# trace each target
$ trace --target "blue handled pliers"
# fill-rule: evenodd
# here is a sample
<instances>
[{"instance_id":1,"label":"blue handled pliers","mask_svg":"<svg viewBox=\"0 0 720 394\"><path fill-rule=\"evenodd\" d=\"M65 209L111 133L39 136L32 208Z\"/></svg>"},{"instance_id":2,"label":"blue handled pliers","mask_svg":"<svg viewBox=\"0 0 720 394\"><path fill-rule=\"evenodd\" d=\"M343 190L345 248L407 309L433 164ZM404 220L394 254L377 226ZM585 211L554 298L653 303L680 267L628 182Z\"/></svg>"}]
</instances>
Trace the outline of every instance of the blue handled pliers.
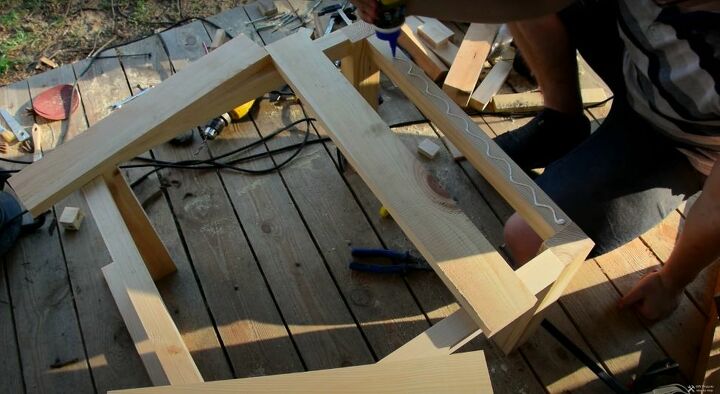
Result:
<instances>
[{"instance_id":1,"label":"blue handled pliers","mask_svg":"<svg viewBox=\"0 0 720 394\"><path fill-rule=\"evenodd\" d=\"M374 273L406 273L413 270L433 271L425 260L413 256L408 252L403 252L386 249L378 249L352 248L351 255L356 258L379 259L389 259L392 264L376 264L364 262L359 262L354 260L349 263L349 268L353 270Z\"/></svg>"}]
</instances>

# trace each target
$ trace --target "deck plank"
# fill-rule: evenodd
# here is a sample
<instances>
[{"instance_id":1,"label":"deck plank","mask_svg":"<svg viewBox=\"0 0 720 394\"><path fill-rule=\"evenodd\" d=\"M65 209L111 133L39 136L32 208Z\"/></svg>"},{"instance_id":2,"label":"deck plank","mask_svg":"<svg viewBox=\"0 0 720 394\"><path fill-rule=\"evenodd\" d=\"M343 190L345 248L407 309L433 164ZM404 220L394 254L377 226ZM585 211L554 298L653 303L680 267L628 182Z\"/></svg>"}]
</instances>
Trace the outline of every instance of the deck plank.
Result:
<instances>
[{"instance_id":1,"label":"deck plank","mask_svg":"<svg viewBox=\"0 0 720 394\"><path fill-rule=\"evenodd\" d=\"M369 363L374 360L353 319L336 288L281 179L277 174L268 174L258 177L222 172L221 177L251 246L266 277L279 308L308 369L321 369L341 366ZM258 134L251 123L244 122L235 125L230 138L213 143L208 147L216 155L237 148L258 138ZM245 164L245 167L259 169L271 167L271 159ZM197 58L199 53L187 47L185 53L192 59ZM172 46L168 45L168 51L172 53ZM185 37L196 33L186 33ZM202 35L197 29L197 35Z\"/></svg>"},{"instance_id":2,"label":"deck plank","mask_svg":"<svg viewBox=\"0 0 720 394\"><path fill-rule=\"evenodd\" d=\"M645 328L640 323L632 311L618 309L617 304L621 296L599 267L595 261L591 260L583 264L579 272L566 291L560 302L588 343L613 375L623 383L629 383L635 375L645 371L652 363L665 358L665 354Z\"/></svg>"},{"instance_id":3,"label":"deck plank","mask_svg":"<svg viewBox=\"0 0 720 394\"><path fill-rule=\"evenodd\" d=\"M669 356L679 363L682 370L686 377L692 378L706 320L704 316L685 294L683 294L679 307L671 316L661 321L653 323L646 323L646 326ZM659 268L660 263L638 238L616 250L595 259L600 267L622 294L627 294L641 277Z\"/></svg>"},{"instance_id":4,"label":"deck plank","mask_svg":"<svg viewBox=\"0 0 720 394\"><path fill-rule=\"evenodd\" d=\"M242 377L302 371L303 367L272 297L245 237L242 228L233 215L233 208L215 171L168 170L161 171L161 178L167 193L196 274L224 346L230 359L235 377ZM160 39L155 36L138 43L138 51L153 53L151 61L126 58L123 62L130 86L134 86L138 83L159 83L172 74L171 66ZM192 155L200 147L197 139L193 145L188 147L175 147L169 144L160 145L153 150L157 159L173 161L208 158L206 150L198 156ZM201 25L197 23L190 27L206 34Z\"/></svg>"},{"instance_id":5,"label":"deck plank","mask_svg":"<svg viewBox=\"0 0 720 394\"><path fill-rule=\"evenodd\" d=\"M167 202L161 193L158 199L156 192L160 192L158 178L152 178L146 186L152 188L154 182L155 191L149 190L146 196L139 196L149 217L154 224L178 268L177 272L157 284L159 291L178 328L183 335L184 342L191 352L203 376L208 380L226 379L233 376L212 326L212 322L205 308L192 308L188 306L202 299L194 276L188 262ZM125 75L117 59L102 59L95 62L78 84L83 95L83 102L88 124L93 125L109 114L111 104L131 95ZM126 53L136 53L133 48L125 48ZM79 68L85 68L83 63Z\"/></svg>"},{"instance_id":6,"label":"deck plank","mask_svg":"<svg viewBox=\"0 0 720 394\"><path fill-rule=\"evenodd\" d=\"M245 225L245 231L261 265L289 329L308 368L312 370L364 364L373 362L373 358L350 312L327 269L279 174L273 173L254 177L243 174L223 172L222 177L241 222ZM244 121L225 131L223 137L210 145L214 155L218 155L241 147L257 140L259 136L252 123ZM256 170L271 168L274 164L267 158L240 165L244 168ZM251 154L266 150L261 146L246 153Z\"/></svg>"},{"instance_id":7,"label":"deck plank","mask_svg":"<svg viewBox=\"0 0 720 394\"><path fill-rule=\"evenodd\" d=\"M382 358L428 328L428 324L402 278L394 275L376 275L354 272L348 269L351 247L382 248L381 244L329 155L322 145L308 145L290 165L282 169L280 173L301 213L350 308L356 317L376 356ZM296 120L305 118L301 108L297 103L278 107L263 99L259 105L258 113L253 118L261 135L265 135ZM267 146L272 150L302 141L306 125L302 124L277 138L268 141ZM284 162L293 152L273 155L276 163ZM311 129L313 138L317 138Z\"/></svg>"},{"instance_id":8,"label":"deck plank","mask_svg":"<svg viewBox=\"0 0 720 394\"><path fill-rule=\"evenodd\" d=\"M674 247L685 220L677 210L670 213L665 220L641 236L642 240L653 252L663 264L667 261ZM704 269L693 282L688 285L686 292L690 297L698 306L703 313L707 313L705 306L712 302L712 298L714 294L715 276L714 271L720 263L716 262L714 264Z\"/></svg>"},{"instance_id":9,"label":"deck plank","mask_svg":"<svg viewBox=\"0 0 720 394\"><path fill-rule=\"evenodd\" d=\"M32 392L42 391L93 392L94 388L88 365L73 298L73 291L70 286L67 269L53 213L49 213L44 227L20 239L5 257L9 291L13 301L16 330L26 390ZM31 105L27 80L0 88L0 106L7 109L25 128L33 125L33 118L24 110Z\"/></svg>"},{"instance_id":10,"label":"deck plank","mask_svg":"<svg viewBox=\"0 0 720 394\"><path fill-rule=\"evenodd\" d=\"M538 376L550 393L600 393L608 391L607 387L593 372L553 338L544 328L540 327L537 331L520 350L528 361L533 370ZM556 304L548 310L546 318L587 354L591 357L594 355L590 347L560 306Z\"/></svg>"},{"instance_id":11,"label":"deck plank","mask_svg":"<svg viewBox=\"0 0 720 394\"><path fill-rule=\"evenodd\" d=\"M24 392L22 371L20 361L20 356L14 324L13 309L6 279L5 264L5 259L0 257L0 291L0 349L4 357L0 358L0 375L4 378L0 380L0 392L7 393L17 393Z\"/></svg>"},{"instance_id":12,"label":"deck plank","mask_svg":"<svg viewBox=\"0 0 720 394\"><path fill-rule=\"evenodd\" d=\"M103 240L81 192L77 191L55 205L58 212L69 206L79 207L86 216L80 231L59 231L64 248L71 281L74 289L80 324L89 357L89 362L97 390L102 391L118 388L130 388L150 385L145 369L130 338L100 269L111 262ZM66 140L70 140L87 129L84 107L80 105L69 121L42 122L40 126L45 134L45 141L59 142L59 136L66 132ZM46 88L59 84L74 84L75 76L72 66L67 66L42 74L43 79L33 78L29 80L31 96L35 97ZM47 153L49 147L43 147Z\"/></svg>"}]
</instances>

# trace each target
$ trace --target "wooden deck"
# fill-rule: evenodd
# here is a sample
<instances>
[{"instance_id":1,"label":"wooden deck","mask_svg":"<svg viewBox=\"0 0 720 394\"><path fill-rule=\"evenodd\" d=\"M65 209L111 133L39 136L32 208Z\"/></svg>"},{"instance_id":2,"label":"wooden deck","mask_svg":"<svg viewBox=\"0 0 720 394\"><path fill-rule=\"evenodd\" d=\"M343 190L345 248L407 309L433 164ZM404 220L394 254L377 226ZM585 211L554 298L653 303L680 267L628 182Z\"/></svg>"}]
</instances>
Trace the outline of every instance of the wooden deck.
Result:
<instances>
[{"instance_id":1,"label":"wooden deck","mask_svg":"<svg viewBox=\"0 0 720 394\"><path fill-rule=\"evenodd\" d=\"M163 170L134 189L177 264L178 272L157 285L205 380L214 380L367 364L379 360L458 308L449 292L432 273L413 273L403 277L354 273L347 268L351 247L414 248L392 220L379 218L379 203L356 173L339 170L334 145L328 142L307 146L291 165L269 175L251 176L228 172ZM59 230L55 220L49 220L41 230L21 240L0 267L0 392L104 392L110 389L147 386L151 384L99 269L111 261L91 216L78 233ZM549 319L624 383L656 361L669 356L681 363L685 376L692 376L709 300L707 274L686 291L680 309L666 321L652 325L616 308L617 301L641 275L661 265L671 249L684 214L680 209L655 229L617 251L587 262L558 305L552 308ZM61 83L73 83L87 63L67 66L0 88L0 106L17 115L26 127L37 121L54 142L64 130L71 138L109 114L109 105L142 87L155 84L204 54L202 43L209 43L215 28L197 21L118 49L121 54L152 53L150 58L99 59L78 82L83 104L69 121L44 123L24 111L44 88ZM506 357L488 339L477 338L466 349L485 349L495 392L521 393L556 392L602 392L606 390L593 374L541 329L518 351ZM467 162L456 164L445 150L426 165L495 247L502 244L502 222L513 212ZM191 147L159 146L148 154L160 160L176 161L220 155L305 116L301 104L276 105L264 98L250 119L234 125L196 156L199 140ZM384 82L382 116L412 151L423 138L439 139L439 134L389 82ZM216 15L212 20L232 34L255 32L244 23L258 14L253 4ZM501 134L529 120L478 115L475 119L490 133ZM302 141L306 127L302 124L248 154ZM64 206L78 206L89 213L82 194L75 193L55 206L52 217L58 217ZM285 160L287 152L245 166L259 170ZM266 45L287 33L264 30L251 37ZM587 112L598 124L610 105ZM147 169L125 170L130 181L138 179ZM307 1L276 2L284 7L305 6ZM521 82L511 80L506 89L523 90ZM312 128L312 140L325 131Z\"/></svg>"}]
</instances>

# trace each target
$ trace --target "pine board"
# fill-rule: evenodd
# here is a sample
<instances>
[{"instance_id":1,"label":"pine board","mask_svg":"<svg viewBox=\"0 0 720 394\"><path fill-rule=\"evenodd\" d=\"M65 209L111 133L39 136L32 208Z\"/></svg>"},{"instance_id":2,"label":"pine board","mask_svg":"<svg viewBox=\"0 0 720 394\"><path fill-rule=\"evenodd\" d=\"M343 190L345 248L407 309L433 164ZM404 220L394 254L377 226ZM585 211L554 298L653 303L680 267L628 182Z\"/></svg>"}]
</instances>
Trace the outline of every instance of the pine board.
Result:
<instances>
[{"instance_id":1,"label":"pine board","mask_svg":"<svg viewBox=\"0 0 720 394\"><path fill-rule=\"evenodd\" d=\"M231 361L234 375L239 377L292 372L302 370L302 366L268 288L244 236L242 228L233 215L233 208L216 173L178 170L164 170L160 175L163 183L170 186L166 188L181 233L185 242L209 310ZM152 63L123 61L130 86L134 86L140 81L158 83L171 75L172 71L162 43L156 36L142 43L142 50L153 54ZM207 158L207 152L203 151L199 156L192 155L199 147L197 136L193 146L176 148L168 144L159 145L153 152L159 160L182 160ZM203 30L197 29L198 34L208 34Z\"/></svg>"},{"instance_id":2,"label":"pine board","mask_svg":"<svg viewBox=\"0 0 720 394\"><path fill-rule=\"evenodd\" d=\"M98 227L112 260L102 271L137 350L141 357L151 381L155 385L199 383L203 380L184 342L143 262L142 258L103 178L97 178L82 189L91 212L94 216Z\"/></svg>"},{"instance_id":3,"label":"pine board","mask_svg":"<svg viewBox=\"0 0 720 394\"><path fill-rule=\"evenodd\" d=\"M194 385L123 391L123 393L171 393L204 392L208 393L223 392L266 393L270 392L281 393L287 392L308 393L364 393L368 392L387 393L403 392L422 393L450 392L457 393L492 393L493 389L487 371L487 367L482 351L438 358L427 358L387 364L382 366L370 365L304 373L219 382L202 385Z\"/></svg>"},{"instance_id":4,"label":"pine board","mask_svg":"<svg viewBox=\"0 0 720 394\"><path fill-rule=\"evenodd\" d=\"M471 96L477 85L486 60L490 52L492 42L497 32L498 25L473 23L469 27L452 64L443 85L443 90L461 107L467 107Z\"/></svg>"}]
</instances>

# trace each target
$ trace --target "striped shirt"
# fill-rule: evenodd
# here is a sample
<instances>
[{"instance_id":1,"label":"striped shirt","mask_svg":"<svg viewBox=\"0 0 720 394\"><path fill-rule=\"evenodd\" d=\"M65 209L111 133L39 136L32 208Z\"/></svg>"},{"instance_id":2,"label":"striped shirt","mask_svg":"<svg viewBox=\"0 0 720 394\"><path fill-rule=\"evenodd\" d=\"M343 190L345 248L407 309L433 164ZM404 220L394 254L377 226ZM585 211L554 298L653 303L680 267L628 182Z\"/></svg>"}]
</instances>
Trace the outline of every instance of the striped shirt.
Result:
<instances>
[{"instance_id":1,"label":"striped shirt","mask_svg":"<svg viewBox=\"0 0 720 394\"><path fill-rule=\"evenodd\" d=\"M707 176L715 162L720 159L720 13L704 12L681 12L675 7L660 7L652 0L619 0L620 16L618 22L620 35L625 45L624 71L630 106L647 120L658 130L678 142L678 149L686 155L694 167Z\"/></svg>"}]
</instances>

